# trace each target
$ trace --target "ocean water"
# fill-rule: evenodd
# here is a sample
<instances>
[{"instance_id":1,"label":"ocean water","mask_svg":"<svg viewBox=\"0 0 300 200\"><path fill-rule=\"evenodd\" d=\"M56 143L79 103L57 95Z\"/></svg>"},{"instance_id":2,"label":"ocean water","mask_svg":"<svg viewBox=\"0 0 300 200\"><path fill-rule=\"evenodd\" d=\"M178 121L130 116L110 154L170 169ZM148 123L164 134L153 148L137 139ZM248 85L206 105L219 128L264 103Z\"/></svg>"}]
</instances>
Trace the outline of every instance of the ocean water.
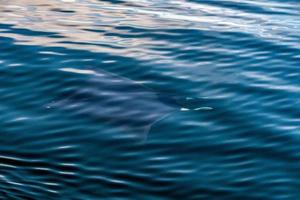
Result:
<instances>
[{"instance_id":1,"label":"ocean water","mask_svg":"<svg viewBox=\"0 0 300 200\"><path fill-rule=\"evenodd\" d=\"M300 200L300 2L296 0L281 1L277 0L127 0L1 0L0 5L0 200L163 200L167 199L224 200Z\"/></svg>"}]
</instances>

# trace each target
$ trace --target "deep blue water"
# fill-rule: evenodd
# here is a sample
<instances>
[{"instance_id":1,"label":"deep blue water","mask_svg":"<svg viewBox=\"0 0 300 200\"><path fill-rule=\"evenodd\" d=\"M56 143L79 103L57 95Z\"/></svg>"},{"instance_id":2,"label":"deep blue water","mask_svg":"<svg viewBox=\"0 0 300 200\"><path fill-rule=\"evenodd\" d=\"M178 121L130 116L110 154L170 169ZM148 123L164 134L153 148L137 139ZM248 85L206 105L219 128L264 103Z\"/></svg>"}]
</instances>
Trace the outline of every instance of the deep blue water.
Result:
<instances>
[{"instance_id":1,"label":"deep blue water","mask_svg":"<svg viewBox=\"0 0 300 200\"><path fill-rule=\"evenodd\" d=\"M53 0L43 1L15 0L2 1L0 7L0 200L163 200L168 199L183 200L300 200L300 0L276 0L120 0Z\"/></svg>"}]
</instances>

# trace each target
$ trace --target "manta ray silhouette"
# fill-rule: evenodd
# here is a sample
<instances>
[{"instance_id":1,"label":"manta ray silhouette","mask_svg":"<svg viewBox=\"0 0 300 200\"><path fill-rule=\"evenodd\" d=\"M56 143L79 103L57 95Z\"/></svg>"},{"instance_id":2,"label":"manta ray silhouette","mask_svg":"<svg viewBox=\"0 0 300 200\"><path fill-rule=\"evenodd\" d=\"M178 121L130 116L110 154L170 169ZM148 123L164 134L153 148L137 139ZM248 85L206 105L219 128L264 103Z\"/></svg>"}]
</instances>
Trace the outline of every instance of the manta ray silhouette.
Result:
<instances>
[{"instance_id":1,"label":"manta ray silhouette","mask_svg":"<svg viewBox=\"0 0 300 200\"><path fill-rule=\"evenodd\" d=\"M175 111L180 111L187 98L182 98L170 95L157 93L140 83L105 71L82 70L71 68L64 68L59 69L65 73L73 73L84 75L86 76L80 86L74 84L70 86L52 103L47 106L56 109L61 109L67 112L71 112L75 115L80 115L90 117L96 120L100 123L109 123L110 125L119 127L129 136L141 140L146 140L147 136L151 129L151 126Z\"/></svg>"}]
</instances>

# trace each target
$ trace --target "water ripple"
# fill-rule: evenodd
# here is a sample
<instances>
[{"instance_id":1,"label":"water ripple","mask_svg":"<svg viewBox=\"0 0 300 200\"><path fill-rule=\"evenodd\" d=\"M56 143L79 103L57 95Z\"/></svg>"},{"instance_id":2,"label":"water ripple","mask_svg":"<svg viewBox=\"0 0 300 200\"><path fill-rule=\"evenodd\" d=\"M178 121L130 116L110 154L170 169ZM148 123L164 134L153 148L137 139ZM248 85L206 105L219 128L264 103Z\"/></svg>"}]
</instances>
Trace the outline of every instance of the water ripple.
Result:
<instances>
[{"instance_id":1,"label":"water ripple","mask_svg":"<svg viewBox=\"0 0 300 200\"><path fill-rule=\"evenodd\" d=\"M280 1L274 0L239 1L235 0L169 0L165 1L133 0L71 0L25 1L12 0L0 6L0 175L0 199L18 200L33 199L62 199L66 200L109 199L243 199L296 200L300 198L299 110L299 106L300 26L299 2L295 0Z\"/></svg>"}]
</instances>

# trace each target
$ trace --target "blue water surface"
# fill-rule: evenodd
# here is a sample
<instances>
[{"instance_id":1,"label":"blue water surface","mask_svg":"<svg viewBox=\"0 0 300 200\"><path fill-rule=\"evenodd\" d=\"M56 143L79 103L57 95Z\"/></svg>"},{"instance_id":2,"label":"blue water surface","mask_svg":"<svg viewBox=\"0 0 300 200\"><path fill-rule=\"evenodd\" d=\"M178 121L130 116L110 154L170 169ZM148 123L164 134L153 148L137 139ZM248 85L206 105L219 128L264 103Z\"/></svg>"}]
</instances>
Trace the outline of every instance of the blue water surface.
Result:
<instances>
[{"instance_id":1,"label":"blue water surface","mask_svg":"<svg viewBox=\"0 0 300 200\"><path fill-rule=\"evenodd\" d=\"M300 200L300 2L296 0L242 0L51 0L45 1L11 0L0 3L0 199L7 200L184 200Z\"/></svg>"}]
</instances>

